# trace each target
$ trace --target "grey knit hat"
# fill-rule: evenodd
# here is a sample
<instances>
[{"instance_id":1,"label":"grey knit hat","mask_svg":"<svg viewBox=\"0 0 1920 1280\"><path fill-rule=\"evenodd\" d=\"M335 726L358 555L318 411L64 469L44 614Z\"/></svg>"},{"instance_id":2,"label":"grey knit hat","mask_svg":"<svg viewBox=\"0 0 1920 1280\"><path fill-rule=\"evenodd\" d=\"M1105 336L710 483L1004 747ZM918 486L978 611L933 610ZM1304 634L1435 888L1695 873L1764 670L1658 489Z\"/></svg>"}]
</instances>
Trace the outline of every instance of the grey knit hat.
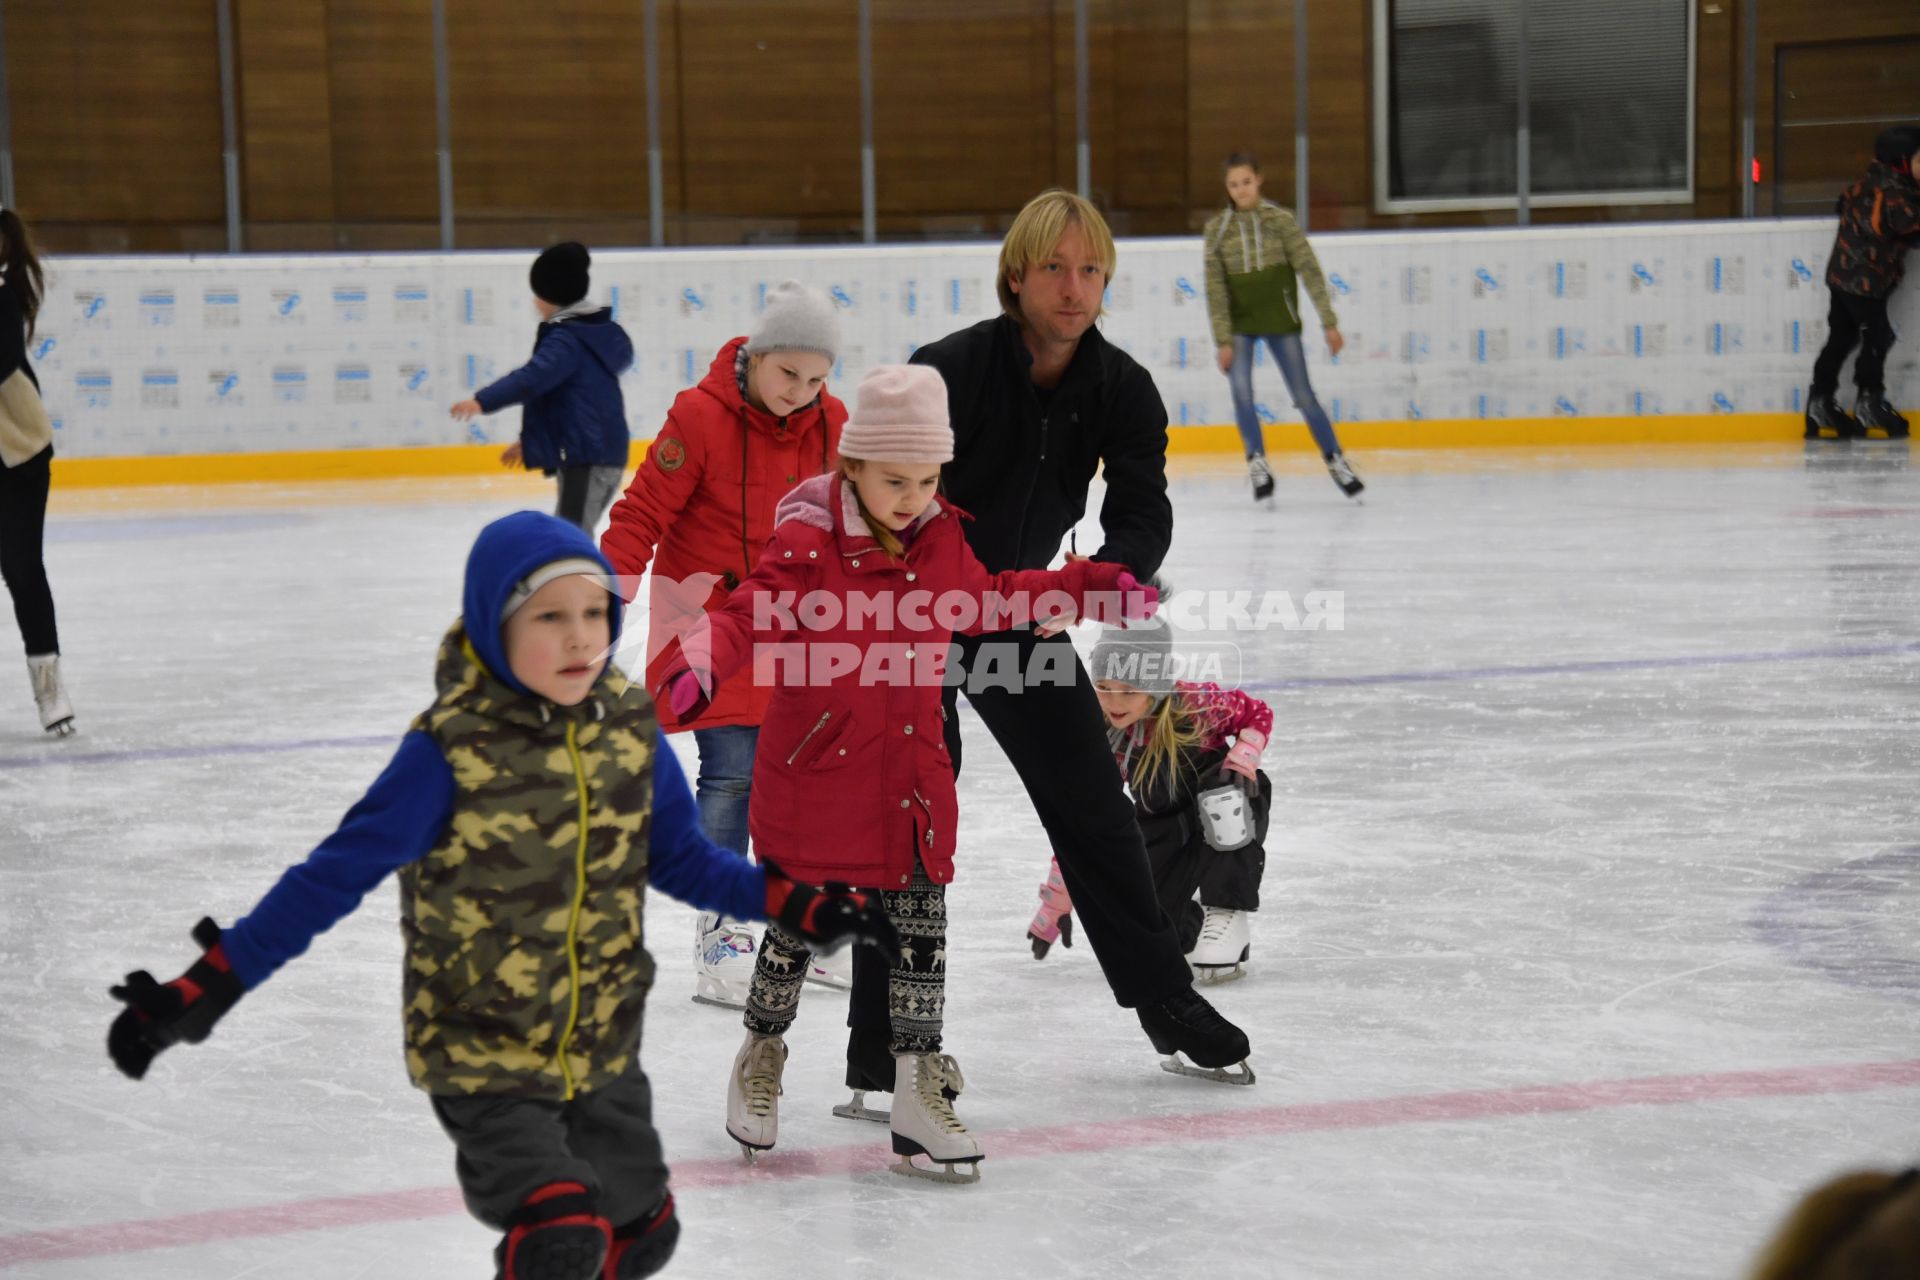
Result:
<instances>
[{"instance_id":1,"label":"grey knit hat","mask_svg":"<svg viewBox=\"0 0 1920 1280\"><path fill-rule=\"evenodd\" d=\"M1176 671L1173 659L1173 636L1171 627L1164 618L1155 617L1124 628L1113 626L1104 627L1095 643L1087 665L1093 681L1116 680L1152 696L1155 703L1174 692Z\"/></svg>"},{"instance_id":2,"label":"grey knit hat","mask_svg":"<svg viewBox=\"0 0 1920 1280\"><path fill-rule=\"evenodd\" d=\"M788 280L766 291L763 312L745 347L749 355L785 350L817 353L837 362L841 337L839 320L835 303L822 291L805 286L797 280Z\"/></svg>"}]
</instances>

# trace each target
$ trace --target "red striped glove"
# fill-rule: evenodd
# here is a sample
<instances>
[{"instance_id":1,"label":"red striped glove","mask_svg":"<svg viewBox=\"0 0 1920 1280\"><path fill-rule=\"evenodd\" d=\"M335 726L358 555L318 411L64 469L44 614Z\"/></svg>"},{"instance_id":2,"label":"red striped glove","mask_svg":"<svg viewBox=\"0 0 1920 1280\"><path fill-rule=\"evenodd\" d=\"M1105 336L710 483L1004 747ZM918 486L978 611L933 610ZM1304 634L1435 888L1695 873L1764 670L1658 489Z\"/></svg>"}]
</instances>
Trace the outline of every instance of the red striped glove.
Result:
<instances>
[{"instance_id":1,"label":"red striped glove","mask_svg":"<svg viewBox=\"0 0 1920 1280\"><path fill-rule=\"evenodd\" d=\"M849 943L874 945L894 964L900 959L898 934L880 906L867 895L833 881L820 888L788 878L773 862L761 857L766 879L766 917L814 946L819 954L830 954Z\"/></svg>"}]
</instances>

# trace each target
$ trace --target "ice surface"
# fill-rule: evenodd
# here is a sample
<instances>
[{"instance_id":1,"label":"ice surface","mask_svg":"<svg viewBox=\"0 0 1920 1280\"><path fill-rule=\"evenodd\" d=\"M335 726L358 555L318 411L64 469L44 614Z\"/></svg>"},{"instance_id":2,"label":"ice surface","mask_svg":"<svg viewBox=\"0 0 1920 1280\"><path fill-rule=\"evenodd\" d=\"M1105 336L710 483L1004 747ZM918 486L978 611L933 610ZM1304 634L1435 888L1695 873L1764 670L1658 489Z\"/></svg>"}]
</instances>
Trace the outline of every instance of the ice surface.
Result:
<instances>
[{"instance_id":1,"label":"ice surface","mask_svg":"<svg viewBox=\"0 0 1920 1280\"><path fill-rule=\"evenodd\" d=\"M1846 1166L1911 1162L1920 1151L1920 844L1913 805L1920 692L1920 482L1901 444L1812 450L1361 456L1367 504L1347 503L1315 466L1282 467L1277 512L1256 512L1234 467L1182 464L1172 483L1179 524L1167 572L1180 588L1344 592L1344 630L1243 632L1246 680L1275 704L1276 820L1248 978L1214 993L1255 1042L1256 1087L1232 1088L1164 1075L1130 1014L1115 1007L1084 944L1035 963L1022 937L1047 855L1016 781L976 721L968 726L947 1039L969 1082L960 1110L989 1153L980 1186L948 1188L890 1176L885 1129L837 1118L845 996L810 987L793 1035L778 1151L750 1170L721 1128L738 1017L691 1002L691 910L653 895L647 925L660 968L643 1047L686 1227L672 1274L761 1276L1730 1277L1800 1190ZM172 1049L139 1086L114 1073L103 1050L111 982L136 965L177 973L200 914L231 920L340 818L430 694L433 647L455 613L465 548L488 517L550 498L538 485L500 481L90 494L56 490L48 552L79 736L41 740L24 671L0 678L0 1273L50 1277L484 1277L492 1238L460 1209L449 1146L401 1066L395 897L388 887L240 1007L206 1044Z\"/></svg>"}]
</instances>

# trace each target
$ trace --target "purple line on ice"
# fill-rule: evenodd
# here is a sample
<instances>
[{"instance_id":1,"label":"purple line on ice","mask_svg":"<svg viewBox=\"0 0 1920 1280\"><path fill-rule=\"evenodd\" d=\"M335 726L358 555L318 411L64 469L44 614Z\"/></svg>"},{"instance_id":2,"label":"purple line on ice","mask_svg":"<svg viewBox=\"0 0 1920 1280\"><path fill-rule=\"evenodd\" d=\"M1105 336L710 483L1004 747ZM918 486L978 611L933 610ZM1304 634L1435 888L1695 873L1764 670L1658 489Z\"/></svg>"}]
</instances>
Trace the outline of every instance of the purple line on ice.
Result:
<instances>
[{"instance_id":1,"label":"purple line on ice","mask_svg":"<svg viewBox=\"0 0 1920 1280\"><path fill-rule=\"evenodd\" d=\"M1901 655L1920 653L1920 641L1896 644L1650 658L1590 661L1532 665L1516 665L1348 676L1300 677L1260 683L1253 691L1500 679L1555 675L1602 674L1617 672Z\"/></svg>"},{"instance_id":2,"label":"purple line on ice","mask_svg":"<svg viewBox=\"0 0 1920 1280\"><path fill-rule=\"evenodd\" d=\"M368 736L261 741L69 754L58 750L35 756L0 757L0 770L32 768L57 765L114 764L185 760L230 756L393 745L398 740L391 734Z\"/></svg>"}]
</instances>

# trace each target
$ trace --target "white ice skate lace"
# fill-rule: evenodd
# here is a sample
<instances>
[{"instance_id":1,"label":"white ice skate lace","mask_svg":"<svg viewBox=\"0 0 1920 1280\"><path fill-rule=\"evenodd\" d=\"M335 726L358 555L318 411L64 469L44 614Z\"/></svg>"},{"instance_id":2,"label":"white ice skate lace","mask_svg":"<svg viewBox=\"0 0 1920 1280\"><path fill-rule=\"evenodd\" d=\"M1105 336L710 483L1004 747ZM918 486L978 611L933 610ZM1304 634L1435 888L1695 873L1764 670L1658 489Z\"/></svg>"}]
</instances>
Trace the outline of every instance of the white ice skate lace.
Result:
<instances>
[{"instance_id":1,"label":"white ice skate lace","mask_svg":"<svg viewBox=\"0 0 1920 1280\"><path fill-rule=\"evenodd\" d=\"M61 693L58 671L52 664L37 666L31 670L36 702L43 710L57 702Z\"/></svg>"},{"instance_id":2,"label":"white ice skate lace","mask_svg":"<svg viewBox=\"0 0 1920 1280\"><path fill-rule=\"evenodd\" d=\"M770 1114L776 1098L782 1094L781 1074L784 1063L783 1045L778 1036L768 1036L755 1039L740 1067L740 1084L747 1114L761 1119Z\"/></svg>"},{"instance_id":3,"label":"white ice skate lace","mask_svg":"<svg viewBox=\"0 0 1920 1280\"><path fill-rule=\"evenodd\" d=\"M1204 918L1199 937L1200 942L1217 942L1224 938L1233 923L1234 912L1226 908L1204 908Z\"/></svg>"},{"instance_id":4,"label":"white ice skate lace","mask_svg":"<svg viewBox=\"0 0 1920 1280\"><path fill-rule=\"evenodd\" d=\"M917 1057L915 1091L925 1113L938 1128L948 1134L964 1134L966 1130L953 1112L951 1104L942 1089L950 1087L955 1094L964 1092L964 1080L956 1060L950 1055L924 1054Z\"/></svg>"}]
</instances>

